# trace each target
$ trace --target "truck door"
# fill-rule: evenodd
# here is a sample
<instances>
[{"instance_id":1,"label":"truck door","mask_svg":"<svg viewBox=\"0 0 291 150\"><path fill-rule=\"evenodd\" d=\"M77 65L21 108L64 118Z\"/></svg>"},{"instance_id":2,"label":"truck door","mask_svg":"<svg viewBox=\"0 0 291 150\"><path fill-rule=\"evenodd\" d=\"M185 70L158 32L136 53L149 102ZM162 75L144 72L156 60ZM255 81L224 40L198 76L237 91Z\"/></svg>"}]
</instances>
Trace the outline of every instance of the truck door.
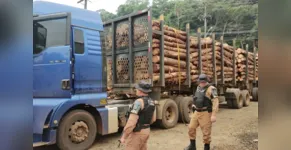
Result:
<instances>
[{"instance_id":1,"label":"truck door","mask_svg":"<svg viewBox=\"0 0 291 150\"><path fill-rule=\"evenodd\" d=\"M70 44L70 15L66 13L57 13L59 14L54 14L39 16L34 17L33 26L33 35L34 39L33 44L33 78L34 76L33 87L34 91L33 92L34 98L67 98L71 97L71 69L72 65L71 60L72 52Z\"/></svg>"},{"instance_id":2,"label":"truck door","mask_svg":"<svg viewBox=\"0 0 291 150\"><path fill-rule=\"evenodd\" d=\"M74 67L73 71L74 75L74 94L83 94L87 93L88 94L106 92L106 72L104 72L104 67L103 62L104 63L103 55L104 55L101 49L101 44L100 31L92 30L79 27L73 27L72 31L73 37L73 41L72 48L73 46Z\"/></svg>"}]
</instances>

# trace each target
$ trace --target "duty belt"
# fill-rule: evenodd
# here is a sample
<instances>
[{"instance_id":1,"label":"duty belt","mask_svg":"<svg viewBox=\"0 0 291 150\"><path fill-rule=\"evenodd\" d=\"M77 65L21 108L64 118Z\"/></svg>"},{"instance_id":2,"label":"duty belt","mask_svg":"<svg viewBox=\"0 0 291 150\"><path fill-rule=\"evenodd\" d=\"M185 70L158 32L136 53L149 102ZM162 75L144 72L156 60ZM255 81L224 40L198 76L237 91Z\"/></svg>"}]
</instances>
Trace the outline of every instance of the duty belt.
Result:
<instances>
[{"instance_id":1,"label":"duty belt","mask_svg":"<svg viewBox=\"0 0 291 150\"><path fill-rule=\"evenodd\" d=\"M139 132L143 129L151 128L150 127L150 125L146 124L148 125L140 125L140 127L137 123L137 125L133 130L133 132Z\"/></svg>"},{"instance_id":2,"label":"duty belt","mask_svg":"<svg viewBox=\"0 0 291 150\"><path fill-rule=\"evenodd\" d=\"M141 128L142 129L150 128L150 125L142 125Z\"/></svg>"},{"instance_id":3,"label":"duty belt","mask_svg":"<svg viewBox=\"0 0 291 150\"><path fill-rule=\"evenodd\" d=\"M196 108L195 111L200 112L208 111L208 109L206 108Z\"/></svg>"}]
</instances>

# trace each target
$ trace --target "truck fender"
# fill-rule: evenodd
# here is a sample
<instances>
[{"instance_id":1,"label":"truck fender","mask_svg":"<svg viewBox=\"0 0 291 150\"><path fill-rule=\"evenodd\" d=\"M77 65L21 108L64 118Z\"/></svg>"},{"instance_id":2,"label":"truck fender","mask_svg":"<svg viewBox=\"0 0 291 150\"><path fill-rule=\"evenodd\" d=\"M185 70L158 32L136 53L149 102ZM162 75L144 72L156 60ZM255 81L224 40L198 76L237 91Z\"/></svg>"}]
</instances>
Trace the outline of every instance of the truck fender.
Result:
<instances>
[{"instance_id":1,"label":"truck fender","mask_svg":"<svg viewBox=\"0 0 291 150\"><path fill-rule=\"evenodd\" d=\"M78 95L73 96L71 100L60 103L53 111L52 116L50 119L49 127L57 127L59 124L62 118L65 114L71 110L72 110L78 106L82 105L95 108L105 106L105 104L100 104L101 102L101 100L106 99L106 93L104 94L101 93L97 95L93 94L90 97L88 96L84 98Z\"/></svg>"},{"instance_id":2,"label":"truck fender","mask_svg":"<svg viewBox=\"0 0 291 150\"><path fill-rule=\"evenodd\" d=\"M36 134L43 134L43 130L44 126L48 124L52 115L52 113L56 110L58 106L66 100L64 99L55 100L53 101L49 99L50 100L42 100L34 99L33 102L33 133Z\"/></svg>"}]
</instances>

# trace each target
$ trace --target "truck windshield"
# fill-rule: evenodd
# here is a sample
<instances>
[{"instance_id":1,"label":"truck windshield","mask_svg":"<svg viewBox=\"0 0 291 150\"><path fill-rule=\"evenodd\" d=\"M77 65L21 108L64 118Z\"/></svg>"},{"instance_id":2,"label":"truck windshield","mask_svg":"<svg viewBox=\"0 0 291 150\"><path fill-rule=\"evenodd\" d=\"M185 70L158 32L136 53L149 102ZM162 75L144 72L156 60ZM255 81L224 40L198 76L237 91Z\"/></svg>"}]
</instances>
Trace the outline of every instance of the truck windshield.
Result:
<instances>
[{"instance_id":1,"label":"truck windshield","mask_svg":"<svg viewBox=\"0 0 291 150\"><path fill-rule=\"evenodd\" d=\"M34 48L33 54L37 54L41 53L44 49L51 47L60 46L65 46L66 44L66 19L51 19L47 20L44 20L40 21L36 20L33 22L33 50Z\"/></svg>"}]
</instances>

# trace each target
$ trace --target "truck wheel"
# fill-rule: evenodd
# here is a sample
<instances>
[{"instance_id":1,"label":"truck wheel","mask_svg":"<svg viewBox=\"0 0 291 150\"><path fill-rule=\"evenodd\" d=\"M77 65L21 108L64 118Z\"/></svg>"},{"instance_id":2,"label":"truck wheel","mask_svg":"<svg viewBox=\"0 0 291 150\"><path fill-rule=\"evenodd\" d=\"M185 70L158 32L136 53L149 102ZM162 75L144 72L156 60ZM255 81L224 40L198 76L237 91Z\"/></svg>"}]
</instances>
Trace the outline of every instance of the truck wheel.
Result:
<instances>
[{"instance_id":1,"label":"truck wheel","mask_svg":"<svg viewBox=\"0 0 291 150\"><path fill-rule=\"evenodd\" d=\"M227 89L226 91L226 95L225 95L226 97L228 106L232 108L239 109L243 107L243 100L242 95L239 89Z\"/></svg>"},{"instance_id":2,"label":"truck wheel","mask_svg":"<svg viewBox=\"0 0 291 150\"><path fill-rule=\"evenodd\" d=\"M177 96L173 99L177 105L178 109L178 114L179 112L178 116L178 120L181 121L182 119L180 114L181 110L179 109L181 109L180 104L183 100L185 98L183 96L179 95Z\"/></svg>"},{"instance_id":3,"label":"truck wheel","mask_svg":"<svg viewBox=\"0 0 291 150\"><path fill-rule=\"evenodd\" d=\"M249 106L250 102L250 95L248 91L249 90L242 90L241 93L242 93L243 101L243 106L245 107Z\"/></svg>"},{"instance_id":4,"label":"truck wheel","mask_svg":"<svg viewBox=\"0 0 291 150\"><path fill-rule=\"evenodd\" d=\"M169 99L171 99L175 100L178 96L179 95L171 95L170 94Z\"/></svg>"},{"instance_id":5,"label":"truck wheel","mask_svg":"<svg viewBox=\"0 0 291 150\"><path fill-rule=\"evenodd\" d=\"M226 100L225 96L218 96L219 102L220 103L222 103L226 101Z\"/></svg>"},{"instance_id":6,"label":"truck wheel","mask_svg":"<svg viewBox=\"0 0 291 150\"><path fill-rule=\"evenodd\" d=\"M256 86L254 89L253 87L252 94L252 100L254 101L258 101L258 88Z\"/></svg>"},{"instance_id":7,"label":"truck wheel","mask_svg":"<svg viewBox=\"0 0 291 150\"><path fill-rule=\"evenodd\" d=\"M178 106L179 110L179 121L185 123L189 123L190 121L191 116L193 112L192 111L192 97L184 97L183 101L182 99Z\"/></svg>"},{"instance_id":8,"label":"truck wheel","mask_svg":"<svg viewBox=\"0 0 291 150\"><path fill-rule=\"evenodd\" d=\"M185 98L183 96L179 95L180 96L177 96L173 99L176 103L178 107L179 105L179 103Z\"/></svg>"},{"instance_id":9,"label":"truck wheel","mask_svg":"<svg viewBox=\"0 0 291 150\"><path fill-rule=\"evenodd\" d=\"M166 129L174 127L177 124L178 120L178 107L174 100L168 99L167 99L163 107L162 112L162 119L160 123L159 122L160 127Z\"/></svg>"},{"instance_id":10,"label":"truck wheel","mask_svg":"<svg viewBox=\"0 0 291 150\"><path fill-rule=\"evenodd\" d=\"M86 111L82 110L73 110L64 116L60 123L57 134L57 143L58 147L62 150L82 150L89 149L95 140L97 132L96 123L94 118L91 114Z\"/></svg>"}]
</instances>

